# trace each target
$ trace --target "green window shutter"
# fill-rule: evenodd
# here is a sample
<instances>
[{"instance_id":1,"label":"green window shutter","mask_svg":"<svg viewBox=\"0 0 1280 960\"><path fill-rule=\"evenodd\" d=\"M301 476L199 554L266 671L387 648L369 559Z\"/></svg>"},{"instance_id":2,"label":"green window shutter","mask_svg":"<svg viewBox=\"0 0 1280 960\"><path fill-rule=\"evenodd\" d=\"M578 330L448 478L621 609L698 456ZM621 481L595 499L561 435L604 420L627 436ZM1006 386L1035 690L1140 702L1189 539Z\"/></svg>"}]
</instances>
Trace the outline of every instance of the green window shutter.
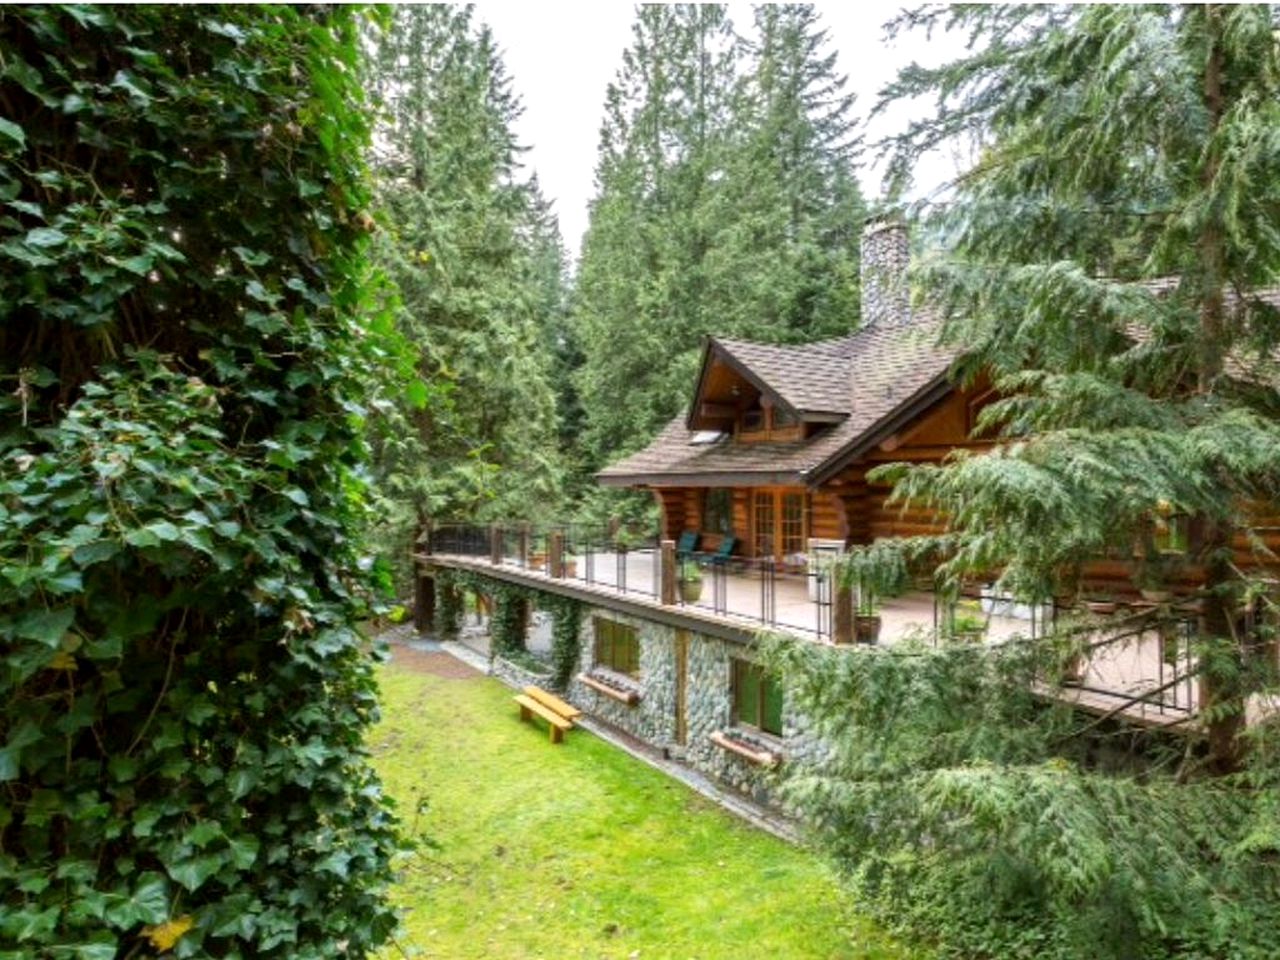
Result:
<instances>
[{"instance_id":1,"label":"green window shutter","mask_svg":"<svg viewBox=\"0 0 1280 960\"><path fill-rule=\"evenodd\" d=\"M760 722L760 677L758 669L743 661L734 660L734 689L735 713L737 722L759 727Z\"/></svg>"},{"instance_id":2,"label":"green window shutter","mask_svg":"<svg viewBox=\"0 0 1280 960\"><path fill-rule=\"evenodd\" d=\"M782 718L783 698L780 684L767 680L763 680L763 717L760 727L765 731L780 736L782 735Z\"/></svg>"}]
</instances>

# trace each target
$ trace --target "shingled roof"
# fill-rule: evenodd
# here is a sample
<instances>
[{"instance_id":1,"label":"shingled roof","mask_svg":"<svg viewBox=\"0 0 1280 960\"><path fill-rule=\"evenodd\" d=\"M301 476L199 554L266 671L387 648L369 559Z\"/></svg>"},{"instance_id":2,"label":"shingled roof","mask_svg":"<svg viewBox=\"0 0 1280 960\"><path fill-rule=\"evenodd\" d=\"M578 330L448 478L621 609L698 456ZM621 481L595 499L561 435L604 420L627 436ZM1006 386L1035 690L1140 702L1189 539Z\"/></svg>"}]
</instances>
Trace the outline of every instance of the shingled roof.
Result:
<instances>
[{"instance_id":1,"label":"shingled roof","mask_svg":"<svg viewBox=\"0 0 1280 960\"><path fill-rule=\"evenodd\" d=\"M938 345L938 320L920 316L907 326L873 325L848 336L801 346L775 346L728 340L710 341L708 352L719 346L797 411L818 411L840 415L841 420L800 442L694 443L699 431L688 428L684 416L672 420L646 448L598 472L597 479L605 485L618 486L660 483L702 485L814 484L895 431L907 419L951 390L947 375L957 351Z\"/></svg>"},{"instance_id":2,"label":"shingled roof","mask_svg":"<svg viewBox=\"0 0 1280 960\"><path fill-rule=\"evenodd\" d=\"M852 335L805 345L774 345L735 340L712 338L711 344L756 374L797 414L814 413L847 414L849 409L848 364L857 336Z\"/></svg>"}]
</instances>

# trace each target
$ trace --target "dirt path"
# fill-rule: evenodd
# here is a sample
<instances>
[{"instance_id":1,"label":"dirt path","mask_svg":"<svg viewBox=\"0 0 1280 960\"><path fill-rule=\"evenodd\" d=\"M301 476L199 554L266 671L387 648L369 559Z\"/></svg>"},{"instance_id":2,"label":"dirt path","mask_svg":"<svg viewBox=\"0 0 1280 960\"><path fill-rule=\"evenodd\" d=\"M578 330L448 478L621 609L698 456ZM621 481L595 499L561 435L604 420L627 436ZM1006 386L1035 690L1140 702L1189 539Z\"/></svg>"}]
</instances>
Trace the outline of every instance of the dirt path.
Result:
<instances>
[{"instance_id":1,"label":"dirt path","mask_svg":"<svg viewBox=\"0 0 1280 960\"><path fill-rule=\"evenodd\" d=\"M394 640L390 642L391 659L393 663L408 670L456 680L471 680L479 678L484 675L447 653L418 650Z\"/></svg>"}]
</instances>

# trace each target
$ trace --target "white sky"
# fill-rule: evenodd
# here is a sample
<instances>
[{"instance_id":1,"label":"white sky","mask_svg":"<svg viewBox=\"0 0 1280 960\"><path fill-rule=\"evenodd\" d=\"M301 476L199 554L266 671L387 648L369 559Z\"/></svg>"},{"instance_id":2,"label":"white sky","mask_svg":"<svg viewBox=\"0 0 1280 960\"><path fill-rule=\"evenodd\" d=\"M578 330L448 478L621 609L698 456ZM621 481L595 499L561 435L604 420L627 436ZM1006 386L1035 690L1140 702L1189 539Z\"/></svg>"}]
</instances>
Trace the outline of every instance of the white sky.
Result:
<instances>
[{"instance_id":1,"label":"white sky","mask_svg":"<svg viewBox=\"0 0 1280 960\"><path fill-rule=\"evenodd\" d=\"M491 27L516 92L525 108L515 132L527 149L525 164L538 173L545 195L553 201L570 256L576 258L587 223L587 205L594 192L594 170L606 88L621 66L622 53L630 45L634 4L617 0L537 2L505 0L479 0L477 16ZM837 50L839 71L848 76L848 89L857 94L859 113L869 114L880 88L895 76L898 68L915 60L932 66L962 52L962 39L949 35L928 41L922 36L901 37L891 43L884 39L881 25L893 16L901 4L877 2L816 3L829 34L829 47ZM939 155L917 170L917 189L924 193L955 175L955 160ZM866 132L868 143L901 126L906 114L878 118ZM859 172L865 194L871 199L880 195L880 169L863 169ZM747 4L730 4L731 18L740 33L751 27L751 11Z\"/></svg>"}]
</instances>

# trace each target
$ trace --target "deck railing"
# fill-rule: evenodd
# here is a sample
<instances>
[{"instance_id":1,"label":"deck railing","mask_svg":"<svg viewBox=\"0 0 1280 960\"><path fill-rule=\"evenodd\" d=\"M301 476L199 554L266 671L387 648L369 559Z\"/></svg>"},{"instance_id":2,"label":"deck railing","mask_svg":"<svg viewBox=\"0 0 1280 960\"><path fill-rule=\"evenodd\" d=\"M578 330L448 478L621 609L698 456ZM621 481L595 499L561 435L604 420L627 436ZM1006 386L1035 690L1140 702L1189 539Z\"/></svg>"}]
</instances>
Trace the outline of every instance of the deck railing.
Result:
<instances>
[{"instance_id":1,"label":"deck railing","mask_svg":"<svg viewBox=\"0 0 1280 960\"><path fill-rule=\"evenodd\" d=\"M420 543L428 554L466 558L497 567L518 569L529 575L603 589L753 628L774 629L824 642L851 643L857 638L850 589L840 583L825 562L783 567L771 558L748 558L698 552L679 555L674 542L651 534L577 524L538 527L525 523L483 525L452 523L433 526ZM1199 707L1192 651L1193 621L1187 621L1139 640L1137 654L1123 644L1099 644L1078 666L1078 677L1071 685L1085 700L1134 703L1146 713L1175 718L1196 713ZM1055 604L1027 605L985 589L971 599L986 616L988 642L1000 642L1000 633L991 626L992 619L1004 622L1003 629L1034 638L1048 633L1062 612ZM949 634L945 599L936 593L918 598L933 609L920 609L935 644Z\"/></svg>"},{"instance_id":2,"label":"deck railing","mask_svg":"<svg viewBox=\"0 0 1280 960\"><path fill-rule=\"evenodd\" d=\"M772 558L740 558L700 552L676 555L674 542L664 542L655 534L611 531L606 527L574 524L538 528L522 523L484 525L451 523L432 526L420 544L429 555L486 558L493 566L512 567L551 578L581 583L749 624L812 636L820 640L836 639L835 605L838 593L826 568L780 570ZM780 602L779 587L781 581L797 581L805 579L810 603ZM702 589L696 592L685 583L695 569Z\"/></svg>"}]
</instances>

